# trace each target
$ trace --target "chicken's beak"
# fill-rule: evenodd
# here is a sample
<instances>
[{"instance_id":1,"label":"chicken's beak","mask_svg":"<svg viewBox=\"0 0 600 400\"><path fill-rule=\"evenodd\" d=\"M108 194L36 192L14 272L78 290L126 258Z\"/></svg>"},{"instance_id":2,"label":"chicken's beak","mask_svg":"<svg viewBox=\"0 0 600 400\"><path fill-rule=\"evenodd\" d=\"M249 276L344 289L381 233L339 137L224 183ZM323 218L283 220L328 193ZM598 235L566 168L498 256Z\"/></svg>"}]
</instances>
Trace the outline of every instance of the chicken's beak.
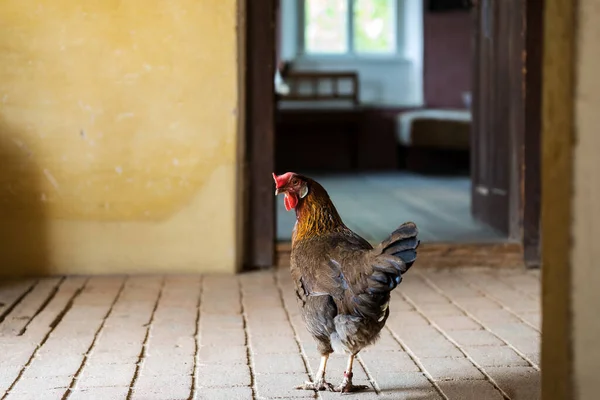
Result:
<instances>
[{"instance_id":1,"label":"chicken's beak","mask_svg":"<svg viewBox=\"0 0 600 400\"><path fill-rule=\"evenodd\" d=\"M278 196L280 193L278 188L276 188L275 192L275 196Z\"/></svg>"}]
</instances>

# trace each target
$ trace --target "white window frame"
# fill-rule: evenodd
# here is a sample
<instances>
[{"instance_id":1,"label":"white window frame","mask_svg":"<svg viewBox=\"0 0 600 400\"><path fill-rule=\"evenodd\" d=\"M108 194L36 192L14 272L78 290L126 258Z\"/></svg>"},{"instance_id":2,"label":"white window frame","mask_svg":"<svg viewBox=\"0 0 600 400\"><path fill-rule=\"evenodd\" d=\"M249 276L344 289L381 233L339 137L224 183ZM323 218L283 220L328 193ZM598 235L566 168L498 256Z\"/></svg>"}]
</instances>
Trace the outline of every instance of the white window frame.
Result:
<instances>
[{"instance_id":1,"label":"white window frame","mask_svg":"<svg viewBox=\"0 0 600 400\"><path fill-rule=\"evenodd\" d=\"M349 2L348 7L347 29L348 35L348 51L344 53L310 53L306 51L305 44L305 0L281 0L282 2L291 1L295 2L296 14L298 18L296 22L297 26L296 35L297 58L308 60L375 60L392 60L405 59L405 31L404 27L405 13L404 0L394 0L396 11L396 18L394 22L396 44L395 51L387 53L358 53L354 52L354 29L353 12L354 0L346 0Z\"/></svg>"}]
</instances>

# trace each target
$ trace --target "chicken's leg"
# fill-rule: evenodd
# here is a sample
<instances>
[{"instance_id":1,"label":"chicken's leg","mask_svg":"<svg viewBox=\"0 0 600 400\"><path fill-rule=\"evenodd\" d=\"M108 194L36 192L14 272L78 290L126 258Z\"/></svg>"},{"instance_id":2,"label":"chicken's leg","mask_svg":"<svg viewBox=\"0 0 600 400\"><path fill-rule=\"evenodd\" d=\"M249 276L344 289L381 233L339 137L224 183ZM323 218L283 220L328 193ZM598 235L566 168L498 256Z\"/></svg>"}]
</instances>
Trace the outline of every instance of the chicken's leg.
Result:
<instances>
[{"instance_id":1,"label":"chicken's leg","mask_svg":"<svg viewBox=\"0 0 600 400\"><path fill-rule=\"evenodd\" d=\"M302 385L296 387L296 389L305 390L327 390L334 391L333 385L325 381L325 372L329 354L321 355L321 360L319 368L315 377L315 381L311 382L307 381Z\"/></svg>"},{"instance_id":2,"label":"chicken's leg","mask_svg":"<svg viewBox=\"0 0 600 400\"><path fill-rule=\"evenodd\" d=\"M347 367L344 373L344 378L342 382L339 386L335 388L335 392L336 391L343 393L355 392L365 390L369 388L368 386L364 385L353 385L352 382L353 373L352 372L353 362L356 355L350 355L348 361Z\"/></svg>"}]
</instances>

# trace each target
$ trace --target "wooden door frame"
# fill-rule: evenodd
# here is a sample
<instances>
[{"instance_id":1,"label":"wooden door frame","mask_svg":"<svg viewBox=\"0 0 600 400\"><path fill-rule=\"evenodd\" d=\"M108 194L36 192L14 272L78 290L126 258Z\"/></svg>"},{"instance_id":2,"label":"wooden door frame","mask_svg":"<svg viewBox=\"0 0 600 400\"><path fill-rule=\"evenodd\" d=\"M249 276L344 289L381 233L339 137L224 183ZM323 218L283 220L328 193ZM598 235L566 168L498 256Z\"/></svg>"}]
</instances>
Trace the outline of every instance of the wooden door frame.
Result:
<instances>
[{"instance_id":1,"label":"wooden door frame","mask_svg":"<svg viewBox=\"0 0 600 400\"><path fill-rule=\"evenodd\" d=\"M275 29L277 0L253 0L246 2L246 128L245 142L247 166L244 173L245 193L245 230L244 263L246 267L269 267L276 263L276 211L271 174L274 170L275 130L275 110L274 79L276 52ZM543 2L529 2L525 0L514 0L514 25L520 27L513 35L513 51L510 57L512 67L517 73L513 75L520 78L523 91L513 94L511 130L511 153L513 157L511 165L510 232L511 238L520 243L519 251L526 265L533 266L539 265L540 229L540 152L542 28ZM493 249L515 249L514 245L481 245ZM436 253L436 244L431 244L431 251ZM465 244L465 248L473 248L473 244ZM447 248L448 244L440 244L441 248ZM454 248L462 247L458 243ZM492 265L498 265L497 259Z\"/></svg>"},{"instance_id":2,"label":"wooden door frame","mask_svg":"<svg viewBox=\"0 0 600 400\"><path fill-rule=\"evenodd\" d=\"M245 200L244 231L244 268L265 268L274 266L276 233L275 224L275 200L271 173L274 172L275 127L275 105L274 84L275 62L275 18L276 0L246 0L245 8L246 18L246 85L245 158L247 166L244 170Z\"/></svg>"},{"instance_id":3,"label":"wooden door frame","mask_svg":"<svg viewBox=\"0 0 600 400\"><path fill-rule=\"evenodd\" d=\"M524 262L529 267L539 267L541 263L541 246L542 242L541 233L541 159L542 145L541 141L542 121L542 83L545 0L535 1L525 1L521 2L525 10L525 20L526 32L523 49L523 53L525 57L524 102L524 128L522 147L522 155L524 168L520 168L523 185L522 198L522 211L521 236L524 249Z\"/></svg>"},{"instance_id":4,"label":"wooden door frame","mask_svg":"<svg viewBox=\"0 0 600 400\"><path fill-rule=\"evenodd\" d=\"M513 0L512 16L513 24L512 38L515 51L510 54L510 62L513 70L520 72L513 77L519 77L514 87L521 87L521 91L513 93L510 112L511 118L511 181L509 215L510 238L520 242L523 247L523 261L527 267L539 267L541 254L540 225L541 203L541 153L542 65L544 0L534 2L525 0Z\"/></svg>"},{"instance_id":5,"label":"wooden door frame","mask_svg":"<svg viewBox=\"0 0 600 400\"><path fill-rule=\"evenodd\" d=\"M574 191L581 189L576 182L575 168L576 118L576 84L579 59L577 52L579 28L577 21L580 6L572 0L546 0L545 16L543 70L543 150L542 154L543 182L542 231L544 235L542 286L541 303L542 307L541 380L541 398L545 400L576 399L576 369L574 365L575 358L574 317L577 301L573 279L575 260L588 261L590 250L586 245L574 247L575 216ZM588 307L594 303L587 301Z\"/></svg>"},{"instance_id":6,"label":"wooden door frame","mask_svg":"<svg viewBox=\"0 0 600 400\"><path fill-rule=\"evenodd\" d=\"M539 238L540 192L540 132L541 110L541 59L543 2L529 2L522 0L510 0L502 4L509 19L504 21L507 25L508 45L512 50L508 55L508 59L510 82L502 82L510 87L508 115L509 141L508 163L509 167L508 208L508 228L509 240L523 244L523 254L525 263L530 266L539 265ZM473 22L474 29L473 46L477 48L480 39L476 33L480 28L479 10L485 0L481 0L475 3ZM479 58L476 49L473 53L473 71L474 91L477 87ZM478 126L478 104L474 104L474 127ZM475 179L476 170L472 170L472 179ZM492 35L497 35L499 31L493 31ZM472 156L476 156L474 148ZM490 5L495 4L487 0Z\"/></svg>"},{"instance_id":7,"label":"wooden door frame","mask_svg":"<svg viewBox=\"0 0 600 400\"><path fill-rule=\"evenodd\" d=\"M514 1L495 2L491 0L481 0L475 4L471 11L472 23L471 37L472 91L472 114L470 155L471 159L471 213L476 219L488 224L511 239L515 239L514 227L518 220L518 215L515 211L513 197L519 180L518 175L517 159L514 155L516 140L522 132L519 123L519 112L521 108L519 92L521 69L514 69L514 56L507 50L521 47L519 26L522 18L519 14L515 15L512 8Z\"/></svg>"}]
</instances>

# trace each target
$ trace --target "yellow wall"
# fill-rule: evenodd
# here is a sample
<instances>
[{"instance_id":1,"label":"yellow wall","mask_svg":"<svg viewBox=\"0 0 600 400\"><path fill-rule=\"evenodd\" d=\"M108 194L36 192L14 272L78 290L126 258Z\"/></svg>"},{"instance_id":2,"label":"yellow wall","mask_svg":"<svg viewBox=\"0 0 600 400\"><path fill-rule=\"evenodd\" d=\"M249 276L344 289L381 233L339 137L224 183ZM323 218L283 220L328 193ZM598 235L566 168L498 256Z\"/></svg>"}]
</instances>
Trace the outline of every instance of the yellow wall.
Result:
<instances>
[{"instance_id":1,"label":"yellow wall","mask_svg":"<svg viewBox=\"0 0 600 400\"><path fill-rule=\"evenodd\" d=\"M234 271L238 263L236 185L238 108L237 0L85 0L2 0L0 7L0 274L63 273L98 273Z\"/></svg>"}]
</instances>

